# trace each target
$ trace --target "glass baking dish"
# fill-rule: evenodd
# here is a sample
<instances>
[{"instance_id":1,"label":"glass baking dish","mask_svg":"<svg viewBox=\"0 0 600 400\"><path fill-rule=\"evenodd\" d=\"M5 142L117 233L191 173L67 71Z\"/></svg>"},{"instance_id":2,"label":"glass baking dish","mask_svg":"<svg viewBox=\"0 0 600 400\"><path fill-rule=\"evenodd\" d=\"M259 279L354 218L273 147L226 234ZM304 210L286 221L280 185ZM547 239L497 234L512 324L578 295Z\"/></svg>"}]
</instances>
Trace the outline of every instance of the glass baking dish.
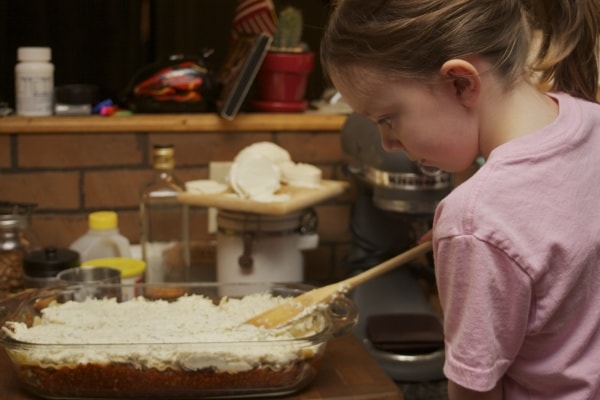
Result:
<instances>
[{"instance_id":1,"label":"glass baking dish","mask_svg":"<svg viewBox=\"0 0 600 400\"><path fill-rule=\"evenodd\" d=\"M18 340L12 335L15 323L23 323L26 329L39 323L43 309L69 302L84 302L91 298L114 298L117 303L131 301L132 297L123 295L132 292L149 302L171 303L183 297L201 295L214 304L224 301L234 301L255 293L268 293L278 297L296 296L314 287L302 284L244 283L235 284L205 283L175 283L170 284L154 284L78 286L33 291L0 304L1 344L7 352L22 387L33 394L49 399L137 399L262 398L295 393L310 384L316 376L319 364L329 340L346 332L356 323L357 311L355 304L346 296L341 295L329 304L309 315L294 322L287 328L293 332L292 338L287 336L241 341L228 339L225 335L215 340L190 340L187 334L183 340L176 336L172 341L158 342L151 341L152 332L138 341L125 343L118 340L92 340L88 343L68 343L55 344L45 337L42 344ZM125 322L133 327L138 322L134 316ZM158 325L168 325L171 318L159 319ZM81 321L87 320L88 313L81 315Z\"/></svg>"}]
</instances>

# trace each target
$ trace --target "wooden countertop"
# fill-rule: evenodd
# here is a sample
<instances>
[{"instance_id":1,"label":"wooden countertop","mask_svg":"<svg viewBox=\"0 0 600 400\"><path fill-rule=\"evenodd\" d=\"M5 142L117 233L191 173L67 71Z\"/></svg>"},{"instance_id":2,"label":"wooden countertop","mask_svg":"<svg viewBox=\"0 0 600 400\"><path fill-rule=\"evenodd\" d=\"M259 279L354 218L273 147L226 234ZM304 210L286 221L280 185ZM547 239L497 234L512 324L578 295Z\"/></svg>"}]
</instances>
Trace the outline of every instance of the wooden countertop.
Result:
<instances>
[{"instance_id":1,"label":"wooden countertop","mask_svg":"<svg viewBox=\"0 0 600 400\"><path fill-rule=\"evenodd\" d=\"M218 115L210 113L198 114L136 114L129 116L112 116L108 117L95 115L88 116L32 117L11 116L0 119L0 134L91 132L202 132L229 131L340 131L348 115L336 114L307 113L254 113L240 114L230 121L222 118Z\"/></svg>"},{"instance_id":2,"label":"wooden countertop","mask_svg":"<svg viewBox=\"0 0 600 400\"><path fill-rule=\"evenodd\" d=\"M332 340L329 344L319 369L315 381L302 391L294 395L282 397L280 399L293 400L345 400L349 399L358 400L402 400L403 398L397 386L376 363L367 351L353 334L348 333L340 337ZM0 352L0 399L7 400L33 400L39 398L22 391L19 387L9 359L3 348Z\"/></svg>"}]
</instances>

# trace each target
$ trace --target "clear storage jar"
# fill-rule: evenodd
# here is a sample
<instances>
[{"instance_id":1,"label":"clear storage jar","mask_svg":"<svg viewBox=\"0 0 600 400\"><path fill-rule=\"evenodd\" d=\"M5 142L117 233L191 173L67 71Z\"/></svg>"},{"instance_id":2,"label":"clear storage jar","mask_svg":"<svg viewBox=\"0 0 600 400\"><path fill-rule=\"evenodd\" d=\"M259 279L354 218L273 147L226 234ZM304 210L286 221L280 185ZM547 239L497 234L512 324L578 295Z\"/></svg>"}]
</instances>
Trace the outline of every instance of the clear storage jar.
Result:
<instances>
[{"instance_id":1,"label":"clear storage jar","mask_svg":"<svg viewBox=\"0 0 600 400\"><path fill-rule=\"evenodd\" d=\"M0 216L0 299L8 297L11 293L15 293L24 289L24 278L23 261L25 254L29 249L29 244L26 238L25 231L27 227L27 221L26 216L15 214L5 214Z\"/></svg>"}]
</instances>

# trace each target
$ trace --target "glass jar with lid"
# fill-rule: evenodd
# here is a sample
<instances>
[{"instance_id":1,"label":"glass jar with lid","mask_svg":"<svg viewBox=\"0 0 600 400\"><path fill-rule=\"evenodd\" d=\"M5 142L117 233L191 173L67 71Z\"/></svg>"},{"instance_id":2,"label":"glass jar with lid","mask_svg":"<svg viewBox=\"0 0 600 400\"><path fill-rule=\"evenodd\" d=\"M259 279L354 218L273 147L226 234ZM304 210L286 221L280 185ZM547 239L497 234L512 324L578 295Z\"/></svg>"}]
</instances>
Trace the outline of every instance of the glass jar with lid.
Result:
<instances>
[{"instance_id":1,"label":"glass jar with lid","mask_svg":"<svg viewBox=\"0 0 600 400\"><path fill-rule=\"evenodd\" d=\"M19 204L2 202L0 205L0 299L7 297L11 294L18 292L24 289L24 260L25 254L34 248L37 244L33 236L28 229L30 213L34 206L27 204Z\"/></svg>"},{"instance_id":2,"label":"glass jar with lid","mask_svg":"<svg viewBox=\"0 0 600 400\"><path fill-rule=\"evenodd\" d=\"M56 276L59 272L80 266L80 257L79 253L67 248L59 248L51 246L31 251L25 254L23 261L24 277L24 284L26 288L38 288L58 286L60 282Z\"/></svg>"}]
</instances>

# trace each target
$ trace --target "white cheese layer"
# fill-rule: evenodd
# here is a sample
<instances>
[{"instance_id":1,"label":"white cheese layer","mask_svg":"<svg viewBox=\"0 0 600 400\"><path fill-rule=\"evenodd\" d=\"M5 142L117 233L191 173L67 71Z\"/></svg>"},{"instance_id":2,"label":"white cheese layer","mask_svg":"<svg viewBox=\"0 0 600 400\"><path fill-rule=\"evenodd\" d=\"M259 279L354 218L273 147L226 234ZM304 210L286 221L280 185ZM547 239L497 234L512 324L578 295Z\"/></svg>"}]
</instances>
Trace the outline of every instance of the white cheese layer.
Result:
<instances>
[{"instance_id":1,"label":"white cheese layer","mask_svg":"<svg viewBox=\"0 0 600 400\"><path fill-rule=\"evenodd\" d=\"M248 319L280 303L284 300L266 293L257 293L238 299L225 298L216 306L210 299L198 295L184 296L173 302L147 300L140 297L119 304L113 299L89 299L82 302L70 302L45 308L40 319L31 328L20 322L9 322L2 330L18 341L37 344L13 350L23 363L50 367L72 366L89 363L104 365L115 363L125 363L141 368L197 370L208 368L218 371L237 372L265 366L277 370L295 361L310 357L317 353L322 343L316 345L308 340L295 339L297 332L315 332L321 330L323 322L317 323L317 319L308 319L300 329L296 326L271 330L242 323Z\"/></svg>"}]
</instances>

